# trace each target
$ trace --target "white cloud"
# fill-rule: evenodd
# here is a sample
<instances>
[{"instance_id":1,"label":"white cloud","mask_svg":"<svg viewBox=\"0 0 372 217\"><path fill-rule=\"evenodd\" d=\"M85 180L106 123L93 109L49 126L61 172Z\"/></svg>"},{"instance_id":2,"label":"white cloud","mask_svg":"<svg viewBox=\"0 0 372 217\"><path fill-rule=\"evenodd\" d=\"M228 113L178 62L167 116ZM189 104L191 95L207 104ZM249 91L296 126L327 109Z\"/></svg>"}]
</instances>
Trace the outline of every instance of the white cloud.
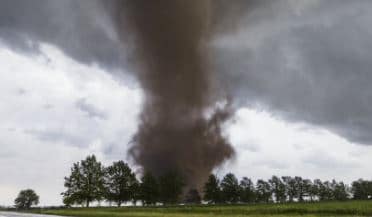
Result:
<instances>
[{"instance_id":1,"label":"white cloud","mask_svg":"<svg viewBox=\"0 0 372 217\"><path fill-rule=\"evenodd\" d=\"M105 162L126 158L126 146L136 128L136 120L141 101L141 94L139 89L128 88L120 84L112 75L93 65L89 66L83 65L67 57L59 50L52 46L44 44L41 48L43 55L33 56L25 56L0 47L0 58L1 62L0 79L1 90L0 95L0 160L0 174L7 174L0 179L0 204L11 205L16 195L20 189L30 187L38 191L41 197L41 205L61 204L60 194L63 190L63 177L68 174L71 164L82 159L88 154L96 154ZM76 103L85 99L83 109L91 111L82 111L82 105ZM97 113L104 114L104 118L97 118ZM112 153L104 152L109 146ZM89 116L86 112L93 112Z\"/></svg>"},{"instance_id":2,"label":"white cloud","mask_svg":"<svg viewBox=\"0 0 372 217\"><path fill-rule=\"evenodd\" d=\"M273 175L289 175L293 176L298 175L309 178L333 179L334 178L350 182L358 178L369 178L369 175L372 171L368 166L369 160L368 156L372 155L372 147L356 145L333 133L323 128L313 126L303 123L291 123L281 119L276 118L265 111L259 111L247 108L241 108L237 113L236 122L228 129L231 140L235 146L238 154L237 159L218 172L220 176L231 170L239 176L247 176L255 179L260 178L268 178Z\"/></svg>"}]
</instances>

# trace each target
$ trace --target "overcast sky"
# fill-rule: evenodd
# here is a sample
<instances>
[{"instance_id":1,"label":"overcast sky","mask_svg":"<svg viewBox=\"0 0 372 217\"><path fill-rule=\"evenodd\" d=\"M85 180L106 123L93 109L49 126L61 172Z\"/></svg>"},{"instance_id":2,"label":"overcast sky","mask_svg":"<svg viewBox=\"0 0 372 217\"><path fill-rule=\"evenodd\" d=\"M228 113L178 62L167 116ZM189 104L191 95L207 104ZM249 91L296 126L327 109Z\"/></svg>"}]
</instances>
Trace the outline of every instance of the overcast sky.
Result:
<instances>
[{"instance_id":1,"label":"overcast sky","mask_svg":"<svg viewBox=\"0 0 372 217\"><path fill-rule=\"evenodd\" d=\"M217 77L224 81L224 86L234 98L237 109L234 119L225 126L225 132L237 151L237 157L215 171L220 177L231 170L240 177L268 178L272 175L300 175L307 178L336 179L348 182L360 178L371 179L372 133L372 32L370 27L372 22L372 1L324 0L284 0L248 1L236 0L226 11L219 22L234 23L230 30L219 33L210 44ZM25 1L5 0L0 3L0 205L11 205L19 190L33 187L41 197L41 205L60 205L64 176L68 175L71 164L93 153L106 165L116 160L127 159L126 152L131 136L135 133L142 101L142 92L131 71L124 51L127 45L119 43L109 18L97 1L82 0L77 3L73 1L46 0ZM239 20L229 20L231 13L239 13Z\"/></svg>"}]
</instances>

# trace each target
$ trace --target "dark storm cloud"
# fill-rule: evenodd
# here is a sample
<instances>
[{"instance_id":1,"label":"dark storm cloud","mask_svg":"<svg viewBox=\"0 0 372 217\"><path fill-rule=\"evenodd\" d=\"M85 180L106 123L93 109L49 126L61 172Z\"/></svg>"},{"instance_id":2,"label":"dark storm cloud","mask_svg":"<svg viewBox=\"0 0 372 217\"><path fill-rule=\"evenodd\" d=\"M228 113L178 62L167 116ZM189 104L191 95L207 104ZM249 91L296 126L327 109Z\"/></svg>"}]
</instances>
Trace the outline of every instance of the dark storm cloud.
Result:
<instances>
[{"instance_id":1,"label":"dark storm cloud","mask_svg":"<svg viewBox=\"0 0 372 217\"><path fill-rule=\"evenodd\" d=\"M35 0L31 1L13 0L1 0L0 5L0 42L2 41L9 47L18 51L29 53L34 53L40 51L40 42L55 44L67 54L76 59L84 63L92 63L94 62L106 67L117 67L123 63L124 55L117 33L111 22L111 14L108 13L103 0L81 0L77 1L73 0ZM233 27L237 20L251 8L253 9L252 5L260 5L258 0L236 0L234 4L226 4L227 0L216 0L214 6L215 15L213 23L216 24L221 21ZM216 30L222 30L216 27ZM130 42L130 36L127 41Z\"/></svg>"},{"instance_id":2,"label":"dark storm cloud","mask_svg":"<svg viewBox=\"0 0 372 217\"><path fill-rule=\"evenodd\" d=\"M372 43L370 27L372 16L372 2L365 0L350 1L346 0L309 1L303 0L294 1L286 0L247 1L239 0L233 1L220 0L214 1L213 30L219 34L214 45L214 68L219 74L224 85L236 99L238 106L245 105L263 107L291 121L302 121L326 127L353 142L372 145L372 85L371 61L372 57ZM68 0L40 0L26 1L4 0L0 4L0 38L10 47L26 52L37 51L39 42L48 42L56 45L73 58L85 63L96 62L105 66L119 67L123 55L114 30L109 21L109 16L96 0L82 0L78 1ZM218 39L227 34L232 36L222 42Z\"/></svg>"},{"instance_id":3,"label":"dark storm cloud","mask_svg":"<svg viewBox=\"0 0 372 217\"><path fill-rule=\"evenodd\" d=\"M80 61L86 63L97 63L109 67L117 66L121 57L120 50L117 49L119 45L116 41L114 31L110 29L109 18L103 13L103 9L97 0L81 0L77 1L73 0L35 0L31 1L9 0L2 0L0 3L0 39L12 48L19 51L31 53L38 52L40 42L55 44L67 54Z\"/></svg>"},{"instance_id":4,"label":"dark storm cloud","mask_svg":"<svg viewBox=\"0 0 372 217\"><path fill-rule=\"evenodd\" d=\"M216 52L222 72L220 76L227 80L231 89L243 104L249 104L253 106L265 107L293 121L303 121L314 124L324 126L353 142L365 144L372 144L372 95L371 50L372 46L371 33L369 29L372 3L368 1L320 1L302 12L297 12L293 9L282 9L261 19L262 24L253 24L245 27L247 32L242 34L248 39L254 37L255 43L244 47L244 40L235 43L243 43L241 47L225 46ZM257 14L246 19L258 20L261 15ZM263 38L255 38L256 34ZM263 32L254 32L259 29Z\"/></svg>"}]
</instances>

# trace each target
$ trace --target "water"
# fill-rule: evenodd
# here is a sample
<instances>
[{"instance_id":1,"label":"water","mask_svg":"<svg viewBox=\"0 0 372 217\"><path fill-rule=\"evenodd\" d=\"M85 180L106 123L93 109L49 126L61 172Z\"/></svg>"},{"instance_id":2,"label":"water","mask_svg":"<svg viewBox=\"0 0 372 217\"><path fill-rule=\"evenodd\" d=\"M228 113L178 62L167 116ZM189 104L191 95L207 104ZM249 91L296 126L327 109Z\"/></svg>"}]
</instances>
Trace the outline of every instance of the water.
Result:
<instances>
[{"instance_id":1,"label":"water","mask_svg":"<svg viewBox=\"0 0 372 217\"><path fill-rule=\"evenodd\" d=\"M58 216L49 215L45 215L33 214L20 213L12 212L0 212L0 217L56 217ZM58 217L61 217L59 215Z\"/></svg>"}]
</instances>

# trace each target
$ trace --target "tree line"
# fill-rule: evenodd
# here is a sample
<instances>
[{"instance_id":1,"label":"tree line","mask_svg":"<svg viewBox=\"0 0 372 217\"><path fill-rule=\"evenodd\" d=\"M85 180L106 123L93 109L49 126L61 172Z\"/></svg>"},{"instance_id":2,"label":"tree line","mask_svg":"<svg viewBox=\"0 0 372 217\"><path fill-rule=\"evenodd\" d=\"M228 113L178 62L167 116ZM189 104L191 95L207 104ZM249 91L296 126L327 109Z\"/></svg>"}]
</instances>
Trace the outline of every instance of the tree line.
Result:
<instances>
[{"instance_id":1,"label":"tree line","mask_svg":"<svg viewBox=\"0 0 372 217\"><path fill-rule=\"evenodd\" d=\"M220 181L215 175L211 175L204 187L204 201L213 204L225 203L229 204L240 203L277 203L315 201L343 201L352 199L357 200L365 200L372 199L372 182L370 181L360 179L353 182L351 186L335 180L329 181L322 181L319 179L312 180L303 178L298 176L294 177L286 176L281 177L273 176L268 180L259 179L255 184L251 179L245 177L239 182L233 173L229 173Z\"/></svg>"},{"instance_id":2,"label":"tree line","mask_svg":"<svg viewBox=\"0 0 372 217\"><path fill-rule=\"evenodd\" d=\"M209 204L264 203L278 203L293 202L316 201L330 201L334 200L341 201L353 199L358 200L365 200L372 199L372 181L362 180L362 179L355 181L350 185L333 180L327 181L305 179L298 176L294 177L286 176L280 177L274 176L268 180L259 179L254 183L251 179L244 177L239 181L234 174L228 173L220 181L216 175L210 175L207 181L202 189L189 189L184 193L185 183L182 177L175 170L158 177L153 176L151 173L145 172L139 181L135 174L128 165L122 161L114 162L111 166L105 167L92 155L81 161L73 164L70 176L65 177L65 183L66 191L62 193L63 197L63 201L66 206L81 205L89 207L92 202L108 201L110 203L114 203L118 206L131 201L134 205L140 200L143 205L170 204L178 204L182 203L191 204L200 204L202 201Z\"/></svg>"},{"instance_id":3,"label":"tree line","mask_svg":"<svg viewBox=\"0 0 372 217\"><path fill-rule=\"evenodd\" d=\"M183 179L175 171L169 172L158 178L149 173L145 173L139 181L135 174L125 162L121 161L115 162L111 165L107 167L103 167L101 163L97 161L96 157L92 155L81 161L74 164L71 169L71 173L69 177L65 177L65 185L66 191L62 193L63 197L63 201L66 206L79 205L84 205L88 208L92 202L96 202L105 201L112 202L120 206L124 203L131 202L134 204L141 200L144 205L154 205L159 202L163 204L175 204L181 201L181 195L183 191L184 183Z\"/></svg>"}]
</instances>

